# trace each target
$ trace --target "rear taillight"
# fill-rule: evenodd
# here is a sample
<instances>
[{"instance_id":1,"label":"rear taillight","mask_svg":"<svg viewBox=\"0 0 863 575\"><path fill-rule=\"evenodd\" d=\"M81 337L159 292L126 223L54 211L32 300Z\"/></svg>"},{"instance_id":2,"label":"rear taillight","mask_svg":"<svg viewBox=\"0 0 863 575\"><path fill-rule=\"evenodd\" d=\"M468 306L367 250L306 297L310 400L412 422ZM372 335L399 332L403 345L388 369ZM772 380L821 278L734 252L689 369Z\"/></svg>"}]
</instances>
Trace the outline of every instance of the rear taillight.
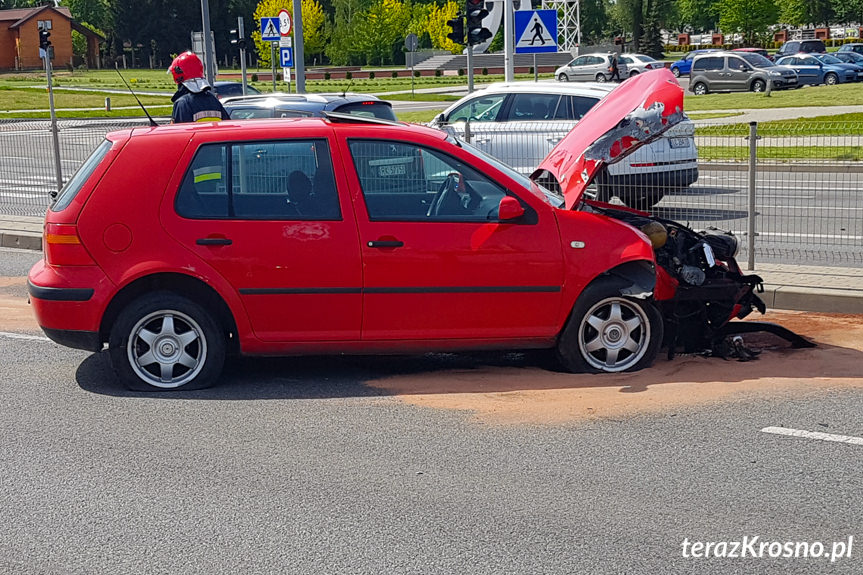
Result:
<instances>
[{"instance_id":1,"label":"rear taillight","mask_svg":"<svg viewBox=\"0 0 863 575\"><path fill-rule=\"evenodd\" d=\"M62 224L46 223L44 231L44 247L46 262L50 265L56 265L60 266L67 265L72 266L95 265L94 261L83 245L78 234L77 226L73 224Z\"/></svg>"}]
</instances>

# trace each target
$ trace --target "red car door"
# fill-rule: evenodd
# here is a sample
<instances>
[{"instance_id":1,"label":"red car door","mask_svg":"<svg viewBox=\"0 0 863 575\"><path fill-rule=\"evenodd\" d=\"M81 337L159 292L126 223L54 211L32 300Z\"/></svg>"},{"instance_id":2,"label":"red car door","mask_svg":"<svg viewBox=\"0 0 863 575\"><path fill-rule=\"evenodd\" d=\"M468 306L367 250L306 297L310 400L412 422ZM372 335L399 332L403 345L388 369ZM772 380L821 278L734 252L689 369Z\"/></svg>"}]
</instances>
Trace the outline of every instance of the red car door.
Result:
<instances>
[{"instance_id":1,"label":"red car door","mask_svg":"<svg viewBox=\"0 0 863 575\"><path fill-rule=\"evenodd\" d=\"M356 212L364 266L363 341L396 340L462 340L547 339L557 333L563 274L560 240L553 210L536 198L518 198L527 213L513 222L496 221L497 208L504 195L515 195L495 179L496 170L439 138L411 142L394 140L395 135L381 134L377 140L368 126L349 134L342 148Z\"/></svg>"},{"instance_id":2,"label":"red car door","mask_svg":"<svg viewBox=\"0 0 863 575\"><path fill-rule=\"evenodd\" d=\"M333 170L331 132L323 127L280 139L245 142L203 142L196 134L181 165L189 165L175 198L171 193L162 207L163 224L179 243L199 256L203 264L222 276L238 293L256 337L266 341L314 342L360 339L362 270L356 228L350 200L337 191L346 187L341 170Z\"/></svg>"}]
</instances>

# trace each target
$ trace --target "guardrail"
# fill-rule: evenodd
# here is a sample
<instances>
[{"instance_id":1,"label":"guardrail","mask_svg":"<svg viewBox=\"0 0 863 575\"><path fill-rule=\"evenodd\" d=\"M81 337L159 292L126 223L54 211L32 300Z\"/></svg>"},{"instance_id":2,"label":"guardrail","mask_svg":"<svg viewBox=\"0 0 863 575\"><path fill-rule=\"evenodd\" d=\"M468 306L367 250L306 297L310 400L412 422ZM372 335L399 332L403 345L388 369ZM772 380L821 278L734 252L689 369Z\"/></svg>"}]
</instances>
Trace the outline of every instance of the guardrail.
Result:
<instances>
[{"instance_id":1,"label":"guardrail","mask_svg":"<svg viewBox=\"0 0 863 575\"><path fill-rule=\"evenodd\" d=\"M685 223L698 230L713 227L732 231L741 238L741 261L755 261L863 266L863 197L858 180L863 172L863 123L794 121L757 125L737 124L696 127L695 139L698 149L699 179L692 185L678 189L664 184L654 190L665 195L651 210L656 215ZM52 135L48 121L0 121L0 214L41 216L52 202L49 193L57 189ZM124 120L78 120L57 122L62 178L66 182L108 131L146 125L146 121ZM604 198L616 203L630 192L643 191L647 183L619 180L615 193ZM519 170L530 173L542 158L521 151ZM499 136L524 143L524 135L511 129ZM595 186L589 192L602 196Z\"/></svg>"}]
</instances>

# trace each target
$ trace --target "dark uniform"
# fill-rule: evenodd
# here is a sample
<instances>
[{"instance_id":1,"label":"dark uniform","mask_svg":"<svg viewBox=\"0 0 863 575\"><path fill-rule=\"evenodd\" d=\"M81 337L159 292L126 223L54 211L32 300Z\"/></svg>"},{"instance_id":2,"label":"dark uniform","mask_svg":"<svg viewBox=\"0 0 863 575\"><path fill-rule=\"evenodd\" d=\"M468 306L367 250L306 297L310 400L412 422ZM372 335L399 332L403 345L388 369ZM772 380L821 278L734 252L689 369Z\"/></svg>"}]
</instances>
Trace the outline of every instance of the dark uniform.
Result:
<instances>
[{"instance_id":1,"label":"dark uniform","mask_svg":"<svg viewBox=\"0 0 863 575\"><path fill-rule=\"evenodd\" d=\"M229 115L216 96L212 94L208 87L198 92L193 92L184 85L180 84L178 90L172 97L173 106L172 117L172 123L178 123L208 121L216 121L229 119Z\"/></svg>"}]
</instances>

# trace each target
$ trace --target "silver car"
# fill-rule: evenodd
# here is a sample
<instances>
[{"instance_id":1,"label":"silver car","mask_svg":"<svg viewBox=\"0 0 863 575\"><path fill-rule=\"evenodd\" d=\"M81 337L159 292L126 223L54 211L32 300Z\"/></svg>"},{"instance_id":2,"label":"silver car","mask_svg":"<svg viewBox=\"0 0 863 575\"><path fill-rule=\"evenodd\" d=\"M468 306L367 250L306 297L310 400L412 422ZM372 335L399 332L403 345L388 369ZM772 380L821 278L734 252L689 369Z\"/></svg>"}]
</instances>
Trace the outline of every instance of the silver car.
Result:
<instances>
[{"instance_id":1,"label":"silver car","mask_svg":"<svg viewBox=\"0 0 863 575\"><path fill-rule=\"evenodd\" d=\"M583 84L566 84L546 82L516 82L495 84L466 96L448 108L433 120L431 125L467 140L476 147L525 174L531 174L540 162L589 110L613 90L614 85L593 83ZM609 165L604 173L597 178L596 196L603 201L615 196L633 208L647 209L659 202L666 192L683 189L698 179L697 152L694 140L694 125L687 119L668 131L662 138L641 148L621 161Z\"/></svg>"},{"instance_id":2,"label":"silver car","mask_svg":"<svg viewBox=\"0 0 863 575\"><path fill-rule=\"evenodd\" d=\"M665 67L663 63L647 55L635 53L624 53L619 56L619 68L622 77L627 76L631 77L652 69L659 69ZM627 69L627 74L624 76L623 69Z\"/></svg>"},{"instance_id":3,"label":"silver car","mask_svg":"<svg viewBox=\"0 0 863 575\"><path fill-rule=\"evenodd\" d=\"M560 82L577 81L604 82L610 81L612 75L611 58L611 53L592 53L578 56L567 64L558 68L555 72L555 76ZM628 71L625 64L619 61L618 67L620 78L628 77Z\"/></svg>"}]
</instances>

